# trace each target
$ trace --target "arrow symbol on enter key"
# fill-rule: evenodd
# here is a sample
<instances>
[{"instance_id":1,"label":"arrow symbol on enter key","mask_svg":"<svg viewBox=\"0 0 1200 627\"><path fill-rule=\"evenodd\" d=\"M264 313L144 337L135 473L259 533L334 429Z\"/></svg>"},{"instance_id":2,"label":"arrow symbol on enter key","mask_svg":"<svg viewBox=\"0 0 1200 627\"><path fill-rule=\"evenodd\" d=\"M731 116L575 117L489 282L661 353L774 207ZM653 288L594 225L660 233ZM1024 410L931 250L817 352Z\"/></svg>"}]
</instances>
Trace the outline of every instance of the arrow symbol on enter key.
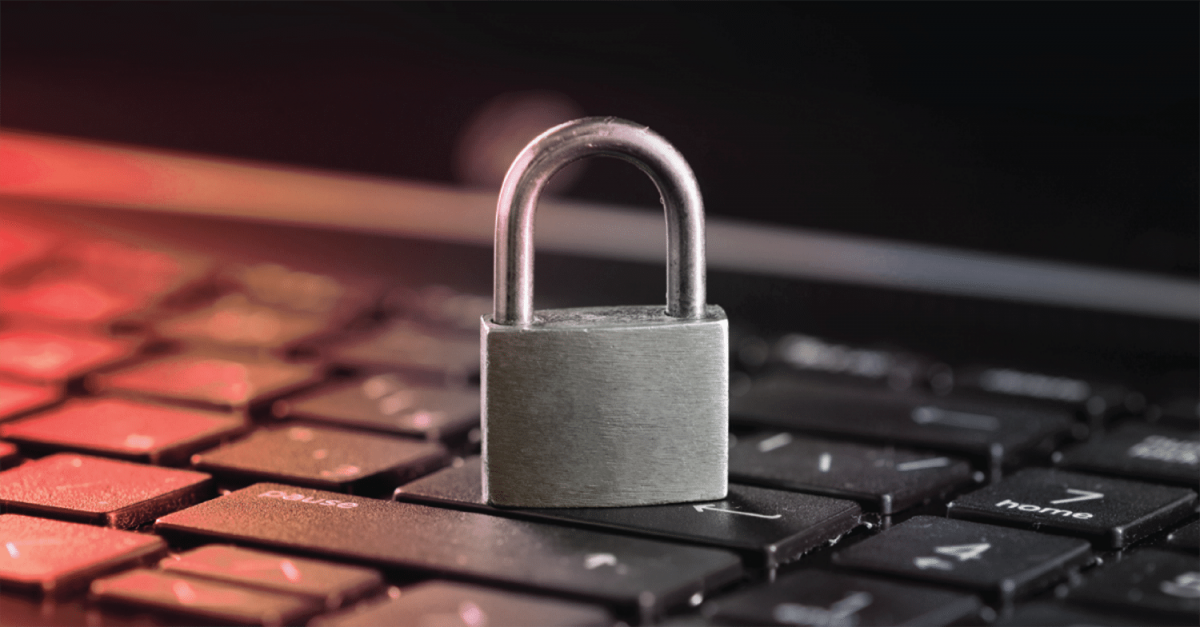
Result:
<instances>
[{"instance_id":1,"label":"arrow symbol on enter key","mask_svg":"<svg viewBox=\"0 0 1200 627\"><path fill-rule=\"evenodd\" d=\"M778 519L782 517L782 514L767 515L721 508L710 505L693 505L693 506L697 512L709 511L720 512L751 517L767 519Z\"/></svg>"}]
</instances>

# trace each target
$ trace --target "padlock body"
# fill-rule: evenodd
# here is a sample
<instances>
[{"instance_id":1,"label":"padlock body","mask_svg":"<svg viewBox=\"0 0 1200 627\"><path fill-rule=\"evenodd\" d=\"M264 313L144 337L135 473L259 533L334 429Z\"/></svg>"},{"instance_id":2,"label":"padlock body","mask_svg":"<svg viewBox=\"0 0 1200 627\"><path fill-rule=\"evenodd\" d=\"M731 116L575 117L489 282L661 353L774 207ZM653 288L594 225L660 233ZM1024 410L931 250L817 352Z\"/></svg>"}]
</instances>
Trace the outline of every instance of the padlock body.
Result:
<instances>
[{"instance_id":1,"label":"padlock body","mask_svg":"<svg viewBox=\"0 0 1200 627\"><path fill-rule=\"evenodd\" d=\"M583 308L538 311L529 327L497 325L485 316L482 323L482 440L484 498L493 505L519 507L614 507L722 499L726 496L728 468L728 323L722 308L709 305L703 320L683 320L667 316L661 306Z\"/></svg>"}]
</instances>

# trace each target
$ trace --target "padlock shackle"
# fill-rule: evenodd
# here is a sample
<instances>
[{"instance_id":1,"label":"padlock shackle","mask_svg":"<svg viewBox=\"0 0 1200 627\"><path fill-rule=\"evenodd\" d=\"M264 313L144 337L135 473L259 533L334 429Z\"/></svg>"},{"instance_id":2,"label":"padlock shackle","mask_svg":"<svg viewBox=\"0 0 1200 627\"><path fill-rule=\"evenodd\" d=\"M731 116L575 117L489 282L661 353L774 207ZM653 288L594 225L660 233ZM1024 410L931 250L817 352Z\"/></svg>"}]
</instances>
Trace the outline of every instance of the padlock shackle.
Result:
<instances>
[{"instance_id":1,"label":"padlock shackle","mask_svg":"<svg viewBox=\"0 0 1200 627\"><path fill-rule=\"evenodd\" d=\"M661 136L646 127L615 117L593 117L575 120L552 128L531 141L516 158L506 174L498 198L495 231L494 262L494 299L493 322L506 325L530 325L533 317L533 262L534 216L539 196L545 184L558 171L570 163L589 156L604 155L620 158L633 164L650 177L659 191L665 211L667 230L667 315L684 319L702 319L705 315L706 296L705 271L705 233L703 203L695 176L681 154Z\"/></svg>"}]
</instances>

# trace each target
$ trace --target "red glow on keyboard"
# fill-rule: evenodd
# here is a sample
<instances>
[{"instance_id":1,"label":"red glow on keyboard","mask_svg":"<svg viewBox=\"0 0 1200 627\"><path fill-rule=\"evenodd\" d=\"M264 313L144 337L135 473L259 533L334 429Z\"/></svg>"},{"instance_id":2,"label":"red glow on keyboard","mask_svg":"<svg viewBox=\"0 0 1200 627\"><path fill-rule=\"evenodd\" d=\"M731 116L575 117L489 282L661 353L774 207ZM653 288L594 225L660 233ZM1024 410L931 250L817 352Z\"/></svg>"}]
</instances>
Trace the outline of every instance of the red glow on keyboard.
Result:
<instances>
[{"instance_id":1,"label":"red glow on keyboard","mask_svg":"<svg viewBox=\"0 0 1200 627\"><path fill-rule=\"evenodd\" d=\"M67 280L35 285L23 291L5 295L2 309L7 312L49 318L62 321L91 323L105 321L135 311L143 306L145 298L128 295L116 295L85 282Z\"/></svg>"},{"instance_id":2,"label":"red glow on keyboard","mask_svg":"<svg viewBox=\"0 0 1200 627\"><path fill-rule=\"evenodd\" d=\"M181 264L169 254L109 241L98 241L81 245L76 255L82 262L89 275L125 291L146 294L154 294L164 292L170 288L183 271Z\"/></svg>"},{"instance_id":3,"label":"red glow on keyboard","mask_svg":"<svg viewBox=\"0 0 1200 627\"><path fill-rule=\"evenodd\" d=\"M0 382L0 420L39 407L50 404L59 398L60 392L50 387L29 385L7 382Z\"/></svg>"},{"instance_id":4,"label":"red glow on keyboard","mask_svg":"<svg viewBox=\"0 0 1200 627\"><path fill-rule=\"evenodd\" d=\"M118 360L133 353L131 345L123 342L101 338L75 337L36 331L11 331L0 333L0 370L28 378L47 380L63 380L79 374L86 370Z\"/></svg>"},{"instance_id":5,"label":"red glow on keyboard","mask_svg":"<svg viewBox=\"0 0 1200 627\"><path fill-rule=\"evenodd\" d=\"M0 271L34 259L46 252L50 245L51 240L48 235L31 229L22 228L16 225L6 224L0 227ZM0 181L7 175L0 165Z\"/></svg>"}]
</instances>

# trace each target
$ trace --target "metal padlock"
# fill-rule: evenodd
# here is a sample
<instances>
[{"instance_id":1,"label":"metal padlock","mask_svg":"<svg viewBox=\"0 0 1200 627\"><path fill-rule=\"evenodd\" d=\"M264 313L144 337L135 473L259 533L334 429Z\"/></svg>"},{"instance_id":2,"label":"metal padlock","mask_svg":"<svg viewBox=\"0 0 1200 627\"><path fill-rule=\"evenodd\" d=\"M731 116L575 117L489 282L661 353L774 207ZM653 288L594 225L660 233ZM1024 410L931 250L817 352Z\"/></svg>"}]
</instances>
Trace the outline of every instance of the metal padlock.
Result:
<instances>
[{"instance_id":1,"label":"metal padlock","mask_svg":"<svg viewBox=\"0 0 1200 627\"><path fill-rule=\"evenodd\" d=\"M704 215L698 184L682 155L662 137L643 126L615 118L585 118L551 128L526 146L510 167L500 191L496 217L493 315L482 317L481 334L483 495L492 505L522 507L613 507L722 499L726 496L728 456L728 323L723 309L705 303ZM549 178L568 163L595 154L628 160L652 178L661 195L667 223L667 305L599 307L532 311L533 221L538 195Z\"/></svg>"}]
</instances>

